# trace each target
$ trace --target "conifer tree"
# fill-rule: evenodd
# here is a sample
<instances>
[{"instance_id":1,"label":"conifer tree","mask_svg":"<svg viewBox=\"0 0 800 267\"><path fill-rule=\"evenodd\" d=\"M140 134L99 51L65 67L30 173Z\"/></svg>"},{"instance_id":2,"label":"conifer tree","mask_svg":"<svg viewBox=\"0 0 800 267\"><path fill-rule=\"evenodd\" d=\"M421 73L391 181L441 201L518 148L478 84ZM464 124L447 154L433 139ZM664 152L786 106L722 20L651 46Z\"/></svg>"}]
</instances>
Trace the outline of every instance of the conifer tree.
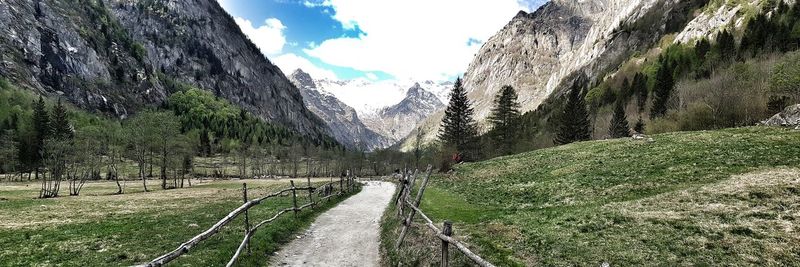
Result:
<instances>
[{"instance_id":1,"label":"conifer tree","mask_svg":"<svg viewBox=\"0 0 800 267\"><path fill-rule=\"evenodd\" d=\"M611 123L609 130L609 135L613 138L630 137L630 130L624 108L624 102L619 98L616 102Z\"/></svg>"},{"instance_id":2,"label":"conifer tree","mask_svg":"<svg viewBox=\"0 0 800 267\"><path fill-rule=\"evenodd\" d=\"M637 95L637 104L639 112L643 112L646 104L649 92L647 86L647 77L643 73L639 72L635 74L633 81L631 85L632 89Z\"/></svg>"},{"instance_id":3,"label":"conifer tree","mask_svg":"<svg viewBox=\"0 0 800 267\"><path fill-rule=\"evenodd\" d=\"M501 154L507 154L511 153L518 134L520 114L519 109L520 105L517 101L518 97L515 89L511 86L506 85L502 87L494 101L494 106L488 119L492 126L492 138Z\"/></svg>"},{"instance_id":4,"label":"conifer tree","mask_svg":"<svg viewBox=\"0 0 800 267\"><path fill-rule=\"evenodd\" d=\"M70 125L68 118L67 112L64 106L62 105L61 100L59 100L53 110L52 117L52 137L56 139L64 140L68 139L72 139L73 135L72 127Z\"/></svg>"},{"instance_id":5,"label":"conifer tree","mask_svg":"<svg viewBox=\"0 0 800 267\"><path fill-rule=\"evenodd\" d=\"M641 117L639 117L634 127L634 131L637 133L643 134L644 132L645 125Z\"/></svg>"},{"instance_id":6,"label":"conifer tree","mask_svg":"<svg viewBox=\"0 0 800 267\"><path fill-rule=\"evenodd\" d=\"M473 117L474 111L468 98L466 90L462 86L461 78L457 78L450 94L450 100L441 124L441 129L438 137L446 146L454 148L466 158L473 156L474 148L477 137L477 127Z\"/></svg>"},{"instance_id":7,"label":"conifer tree","mask_svg":"<svg viewBox=\"0 0 800 267\"><path fill-rule=\"evenodd\" d=\"M34 103L32 119L32 125L34 140L30 151L32 154L30 159L33 167L35 168L36 175L36 179L38 179L39 171L44 155L44 145L45 139L49 138L51 131L48 113L46 109L46 103L41 95L38 100Z\"/></svg>"},{"instance_id":8,"label":"conifer tree","mask_svg":"<svg viewBox=\"0 0 800 267\"><path fill-rule=\"evenodd\" d=\"M650 117L653 118L657 118L666 114L668 102L674 86L673 69L673 64L667 60L663 59L659 60L662 62L656 73L655 81L653 91L654 91L653 102Z\"/></svg>"},{"instance_id":9,"label":"conifer tree","mask_svg":"<svg viewBox=\"0 0 800 267\"><path fill-rule=\"evenodd\" d=\"M732 34L728 30L724 30L718 34L716 38L716 42L715 47L717 52L722 59L732 59L736 52L736 47L735 40Z\"/></svg>"},{"instance_id":10,"label":"conifer tree","mask_svg":"<svg viewBox=\"0 0 800 267\"><path fill-rule=\"evenodd\" d=\"M705 60L706 55L710 50L711 49L711 45L709 41L705 38L703 38L696 42L695 47L695 54L697 58L701 61Z\"/></svg>"},{"instance_id":11,"label":"conifer tree","mask_svg":"<svg viewBox=\"0 0 800 267\"><path fill-rule=\"evenodd\" d=\"M582 78L575 81L570 90L567 101L559 117L557 117L557 130L554 142L560 145L580 141L590 140L591 136L589 119L584 98L582 92L585 86Z\"/></svg>"}]
</instances>

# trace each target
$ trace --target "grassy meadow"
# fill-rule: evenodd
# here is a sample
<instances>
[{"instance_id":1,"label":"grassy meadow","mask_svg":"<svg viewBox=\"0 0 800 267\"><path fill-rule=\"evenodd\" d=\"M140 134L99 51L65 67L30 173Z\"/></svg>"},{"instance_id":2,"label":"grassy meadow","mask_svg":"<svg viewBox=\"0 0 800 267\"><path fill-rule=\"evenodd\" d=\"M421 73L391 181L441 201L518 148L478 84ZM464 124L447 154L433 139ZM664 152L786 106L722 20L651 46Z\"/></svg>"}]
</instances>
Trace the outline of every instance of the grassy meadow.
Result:
<instances>
[{"instance_id":1,"label":"grassy meadow","mask_svg":"<svg viewBox=\"0 0 800 267\"><path fill-rule=\"evenodd\" d=\"M750 127L713 131L668 133L653 136L654 142L625 139L584 142L456 166L453 174L433 176L420 207L438 224L445 220L453 221L454 236L467 242L475 252L499 266L597 266L604 262L617 266L748 266L800 266L800 227L797 223L800 215L800 131L775 128ZM388 262L415 265L438 264L440 243L422 224L416 224L400 252L393 249L399 226L391 207L384 219L383 248ZM467 265L469 261L452 248L451 255L456 255L455 266Z\"/></svg>"},{"instance_id":2,"label":"grassy meadow","mask_svg":"<svg viewBox=\"0 0 800 267\"><path fill-rule=\"evenodd\" d=\"M289 187L289 180L243 180L193 181L193 187L163 191L158 180L150 180L148 186L153 191L145 193L141 188L141 181L127 181L126 194L115 196L116 186L113 182L89 182L78 197L62 197L51 199L36 199L40 185L36 183L0 183L0 262L12 266L126 266L145 262L174 249L183 242L205 230L242 203L242 182L247 182L251 199ZM288 213L275 222L260 228L252 241L252 255L240 257L239 266L263 266L280 245L292 239L312 222L317 215L338 203L343 197L333 198L326 204L299 213L296 219ZM243 216L240 216L214 236L202 242L186 254L173 261L174 265L187 266L221 266L228 261L243 238ZM281 209L292 206L291 196L270 199L251 209L249 214L252 225L268 218ZM308 203L307 194L298 193L298 205ZM326 183L328 179L312 179L315 184ZM300 186L306 184L306 179L296 179Z\"/></svg>"}]
</instances>

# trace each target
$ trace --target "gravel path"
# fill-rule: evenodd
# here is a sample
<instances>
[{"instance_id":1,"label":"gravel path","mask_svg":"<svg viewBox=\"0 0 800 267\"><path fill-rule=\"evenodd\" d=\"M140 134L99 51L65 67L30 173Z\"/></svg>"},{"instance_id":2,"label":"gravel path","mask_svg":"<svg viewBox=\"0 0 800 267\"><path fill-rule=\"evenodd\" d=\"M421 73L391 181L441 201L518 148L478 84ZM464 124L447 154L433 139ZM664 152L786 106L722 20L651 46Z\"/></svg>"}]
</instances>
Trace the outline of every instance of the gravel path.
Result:
<instances>
[{"instance_id":1,"label":"gravel path","mask_svg":"<svg viewBox=\"0 0 800 267\"><path fill-rule=\"evenodd\" d=\"M320 215L306 232L280 250L269 265L278 266L379 266L379 224L383 213L391 200L395 190L394 184L386 182L367 182L361 192L345 200L335 207Z\"/></svg>"}]
</instances>

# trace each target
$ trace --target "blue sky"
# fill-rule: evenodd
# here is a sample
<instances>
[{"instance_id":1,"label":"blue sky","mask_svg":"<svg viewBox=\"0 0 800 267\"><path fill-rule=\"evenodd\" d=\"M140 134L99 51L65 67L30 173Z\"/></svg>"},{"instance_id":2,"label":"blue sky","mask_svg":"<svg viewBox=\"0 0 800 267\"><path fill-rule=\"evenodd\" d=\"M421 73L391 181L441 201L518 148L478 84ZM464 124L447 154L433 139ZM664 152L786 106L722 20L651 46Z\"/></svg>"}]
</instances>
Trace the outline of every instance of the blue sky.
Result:
<instances>
[{"instance_id":1,"label":"blue sky","mask_svg":"<svg viewBox=\"0 0 800 267\"><path fill-rule=\"evenodd\" d=\"M474 54L483 42L503 26L520 10L531 11L540 5L541 0L487 0L483 1L445 0L219 0L221 5L232 15L245 33L251 38L267 57L288 74L296 68L302 68L316 78L347 79L364 78L374 80L398 79L435 80L447 80L459 75L466 69Z\"/></svg>"}]
</instances>

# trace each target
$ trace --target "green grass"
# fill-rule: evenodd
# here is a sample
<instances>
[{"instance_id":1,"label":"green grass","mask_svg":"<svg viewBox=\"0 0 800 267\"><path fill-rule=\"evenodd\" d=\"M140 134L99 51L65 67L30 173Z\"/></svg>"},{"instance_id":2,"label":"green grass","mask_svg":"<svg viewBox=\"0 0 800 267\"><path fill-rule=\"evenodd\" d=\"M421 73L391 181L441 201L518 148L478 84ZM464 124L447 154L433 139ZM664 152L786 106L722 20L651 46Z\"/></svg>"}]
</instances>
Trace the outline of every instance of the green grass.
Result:
<instances>
[{"instance_id":1,"label":"green grass","mask_svg":"<svg viewBox=\"0 0 800 267\"><path fill-rule=\"evenodd\" d=\"M603 262L621 266L662 265L800 265L800 229L796 222L800 217L800 169L800 132L774 128L752 127L715 131L668 133L653 136L655 143L626 139L584 142L457 166L454 175L435 176L423 199L422 208L437 224L445 219L453 221L456 236L490 261L501 266L596 266ZM383 246L391 262L409 262L404 253L417 253L413 258L428 259L428 263L439 261L435 242L418 241L399 254L388 246ZM391 228L394 220L384 220L384 227ZM390 230L384 230L384 239L393 238Z\"/></svg>"},{"instance_id":2,"label":"green grass","mask_svg":"<svg viewBox=\"0 0 800 267\"><path fill-rule=\"evenodd\" d=\"M37 184L9 183L2 184L0 209L0 265L9 266L51 265L68 266L121 266L142 263L174 249L180 244L208 228L241 203L241 181L204 182L191 188L147 192L135 192L123 195L111 195L116 187L112 183L102 182L88 185L82 196L51 199L34 199ZM239 266L263 266L281 244L292 239L300 231L308 226L317 215L338 203L342 198L335 198L315 209L301 211L296 219L290 214L286 214L276 221L259 229L251 243L253 253L240 258ZM214 266L225 265L243 238L243 220L240 216L214 236L202 242L189 253L173 261L173 265L190 266ZM250 210L250 222L254 224L270 217L279 210L291 206L291 197L283 197L269 200ZM247 181L251 188L250 195L255 196L266 194L288 186L288 181L252 181ZM298 206L308 202L305 194L298 194Z\"/></svg>"}]
</instances>

